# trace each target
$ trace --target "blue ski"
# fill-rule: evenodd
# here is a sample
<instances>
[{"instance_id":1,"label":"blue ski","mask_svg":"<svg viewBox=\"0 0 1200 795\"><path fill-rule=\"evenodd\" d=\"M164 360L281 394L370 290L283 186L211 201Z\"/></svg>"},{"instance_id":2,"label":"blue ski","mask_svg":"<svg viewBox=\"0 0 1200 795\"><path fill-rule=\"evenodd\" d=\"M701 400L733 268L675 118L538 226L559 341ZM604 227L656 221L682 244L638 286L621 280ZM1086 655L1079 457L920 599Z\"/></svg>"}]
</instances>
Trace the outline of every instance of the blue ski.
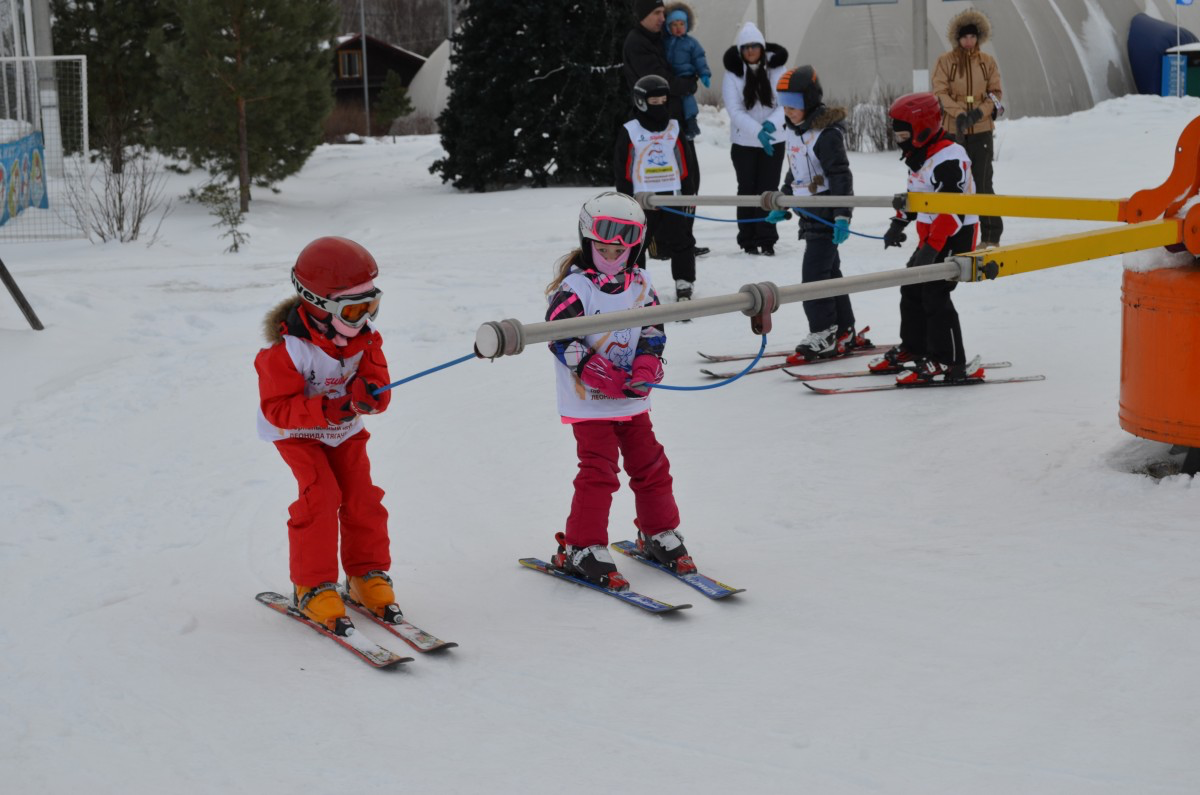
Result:
<instances>
[{"instance_id":1,"label":"blue ski","mask_svg":"<svg viewBox=\"0 0 1200 795\"><path fill-rule=\"evenodd\" d=\"M744 591L745 589L733 587L720 582L698 572L680 575L656 561L646 557L639 551L635 542L626 540L612 543L611 547L615 550L646 565L656 568L672 576L699 591L711 599L722 599Z\"/></svg>"},{"instance_id":2,"label":"blue ski","mask_svg":"<svg viewBox=\"0 0 1200 795\"><path fill-rule=\"evenodd\" d=\"M653 613L664 613L691 608L691 604L672 605L632 591L614 591L568 574L537 558L523 558L518 561L522 566L548 574L606 594Z\"/></svg>"}]
</instances>

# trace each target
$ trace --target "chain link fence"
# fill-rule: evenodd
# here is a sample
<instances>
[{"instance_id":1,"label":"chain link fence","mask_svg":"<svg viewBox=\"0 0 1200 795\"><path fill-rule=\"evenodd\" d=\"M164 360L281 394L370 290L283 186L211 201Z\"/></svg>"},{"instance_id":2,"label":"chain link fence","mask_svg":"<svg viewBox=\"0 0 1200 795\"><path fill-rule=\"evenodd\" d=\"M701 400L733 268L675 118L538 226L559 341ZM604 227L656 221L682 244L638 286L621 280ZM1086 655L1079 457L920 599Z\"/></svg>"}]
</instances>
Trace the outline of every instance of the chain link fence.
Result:
<instances>
[{"instance_id":1,"label":"chain link fence","mask_svg":"<svg viewBox=\"0 0 1200 795\"><path fill-rule=\"evenodd\" d=\"M0 242L55 240L85 237L84 226L68 197L71 176L85 170L88 150L86 60L84 56L52 56L46 57L0 57L0 235Z\"/></svg>"}]
</instances>

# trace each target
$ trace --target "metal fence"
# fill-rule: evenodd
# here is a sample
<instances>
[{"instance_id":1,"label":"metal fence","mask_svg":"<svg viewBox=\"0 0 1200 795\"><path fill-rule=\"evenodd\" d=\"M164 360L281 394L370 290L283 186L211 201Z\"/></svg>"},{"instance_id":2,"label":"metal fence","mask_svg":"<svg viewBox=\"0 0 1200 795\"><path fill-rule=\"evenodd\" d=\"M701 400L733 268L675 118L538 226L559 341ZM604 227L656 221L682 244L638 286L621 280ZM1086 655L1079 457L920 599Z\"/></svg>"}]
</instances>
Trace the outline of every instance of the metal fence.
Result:
<instances>
[{"instance_id":1,"label":"metal fence","mask_svg":"<svg viewBox=\"0 0 1200 795\"><path fill-rule=\"evenodd\" d=\"M40 133L41 154L35 152L32 158L6 157L0 168L3 172L1 202L7 202L7 212L0 212L0 241L31 241L81 238L85 236L82 225L66 199L71 174L80 170L86 162L88 150L86 57L82 56L51 56L47 57L0 57L0 151L12 151L10 144L26 141L36 147ZM42 189L46 200L30 202Z\"/></svg>"}]
</instances>

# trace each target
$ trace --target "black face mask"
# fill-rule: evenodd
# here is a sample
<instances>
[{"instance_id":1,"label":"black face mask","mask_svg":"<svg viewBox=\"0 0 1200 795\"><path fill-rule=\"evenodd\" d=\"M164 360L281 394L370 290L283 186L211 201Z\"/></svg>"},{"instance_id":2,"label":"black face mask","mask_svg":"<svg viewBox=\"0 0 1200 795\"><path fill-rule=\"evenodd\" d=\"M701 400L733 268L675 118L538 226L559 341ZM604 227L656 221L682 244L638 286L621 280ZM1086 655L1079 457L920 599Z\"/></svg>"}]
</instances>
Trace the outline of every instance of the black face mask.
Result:
<instances>
[{"instance_id":1,"label":"black face mask","mask_svg":"<svg viewBox=\"0 0 1200 795\"><path fill-rule=\"evenodd\" d=\"M667 104L659 105L648 105L645 111L638 110L635 115L639 123L648 130L652 132L658 132L666 129L670 121L670 112Z\"/></svg>"},{"instance_id":2,"label":"black face mask","mask_svg":"<svg viewBox=\"0 0 1200 795\"><path fill-rule=\"evenodd\" d=\"M902 158L909 169L914 172L919 171L924 164L927 158L927 150L913 148L911 144L907 147L902 149L903 154Z\"/></svg>"}]
</instances>

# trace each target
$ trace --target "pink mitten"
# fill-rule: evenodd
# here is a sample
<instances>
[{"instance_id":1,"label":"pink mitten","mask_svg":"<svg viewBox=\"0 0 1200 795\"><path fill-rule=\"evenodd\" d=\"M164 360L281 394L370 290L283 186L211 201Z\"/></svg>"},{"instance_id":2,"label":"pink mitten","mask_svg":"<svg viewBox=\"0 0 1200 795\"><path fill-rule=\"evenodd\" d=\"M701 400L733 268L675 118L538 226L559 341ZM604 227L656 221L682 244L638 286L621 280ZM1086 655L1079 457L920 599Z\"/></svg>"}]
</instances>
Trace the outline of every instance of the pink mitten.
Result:
<instances>
[{"instance_id":1,"label":"pink mitten","mask_svg":"<svg viewBox=\"0 0 1200 795\"><path fill-rule=\"evenodd\" d=\"M660 383L664 376L661 359L653 354L641 354L633 359L631 382L635 385L630 388L639 395L648 395L651 390L651 385Z\"/></svg>"},{"instance_id":2,"label":"pink mitten","mask_svg":"<svg viewBox=\"0 0 1200 795\"><path fill-rule=\"evenodd\" d=\"M580 377L584 384L599 390L605 396L616 399L626 398L625 389L629 379L629 375L619 368L610 360L599 354L594 354L585 361L580 373Z\"/></svg>"}]
</instances>

